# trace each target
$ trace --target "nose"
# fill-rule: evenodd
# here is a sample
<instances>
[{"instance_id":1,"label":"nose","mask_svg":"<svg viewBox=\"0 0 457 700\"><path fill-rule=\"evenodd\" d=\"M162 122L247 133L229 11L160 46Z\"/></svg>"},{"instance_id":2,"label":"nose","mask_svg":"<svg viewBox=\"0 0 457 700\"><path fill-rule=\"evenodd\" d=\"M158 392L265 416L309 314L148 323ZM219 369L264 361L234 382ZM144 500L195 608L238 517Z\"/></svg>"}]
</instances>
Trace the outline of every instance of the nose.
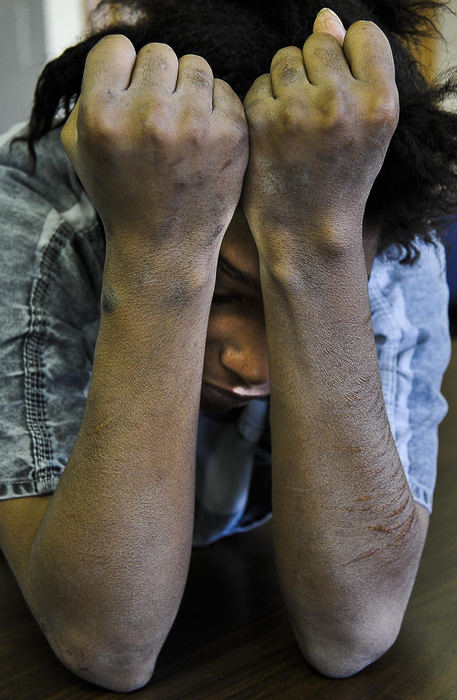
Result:
<instances>
[{"instance_id":1,"label":"nose","mask_svg":"<svg viewBox=\"0 0 457 700\"><path fill-rule=\"evenodd\" d=\"M265 395L269 394L269 372L267 351L265 334L252 332L247 335L237 337L224 347L221 353L221 364L232 374L228 380L232 389L239 390L246 394Z\"/></svg>"}]
</instances>

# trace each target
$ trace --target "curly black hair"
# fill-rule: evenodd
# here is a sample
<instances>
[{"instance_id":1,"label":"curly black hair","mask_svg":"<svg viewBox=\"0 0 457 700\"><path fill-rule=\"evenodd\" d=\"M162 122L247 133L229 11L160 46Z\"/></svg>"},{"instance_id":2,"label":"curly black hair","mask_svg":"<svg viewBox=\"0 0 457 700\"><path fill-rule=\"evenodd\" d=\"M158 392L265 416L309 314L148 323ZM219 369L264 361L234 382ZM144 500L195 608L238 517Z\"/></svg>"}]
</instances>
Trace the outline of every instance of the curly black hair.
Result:
<instances>
[{"instance_id":1,"label":"curly black hair","mask_svg":"<svg viewBox=\"0 0 457 700\"><path fill-rule=\"evenodd\" d=\"M391 44L396 68L396 80L400 97L400 119L380 173L375 182L366 206L365 220L378 226L378 253L388 251L391 258L405 253L401 263L412 264L419 256L414 243L415 237L433 245L435 237L444 237L449 216L457 210L457 115L445 107L444 101L457 94L457 67L440 73L431 83L425 79L417 50L430 37L441 37L436 20L445 12L453 12L448 3L429 0L332 0L331 6L347 27L359 19L374 21L382 30ZM272 58L280 48L292 45L302 48L306 39L312 32L313 22L322 5L321 0L180 0L101 0L92 16L92 28L89 36L46 65L38 80L26 140L33 159L35 159L34 144L51 129L61 126L68 116L80 92L86 56L91 48L106 34L119 33L129 37L137 51L147 43L157 41L170 45L179 58L188 53L202 55L211 66L214 76L227 81L242 100L256 77L269 72ZM120 21L104 21L109 10L116 12Z\"/></svg>"}]
</instances>

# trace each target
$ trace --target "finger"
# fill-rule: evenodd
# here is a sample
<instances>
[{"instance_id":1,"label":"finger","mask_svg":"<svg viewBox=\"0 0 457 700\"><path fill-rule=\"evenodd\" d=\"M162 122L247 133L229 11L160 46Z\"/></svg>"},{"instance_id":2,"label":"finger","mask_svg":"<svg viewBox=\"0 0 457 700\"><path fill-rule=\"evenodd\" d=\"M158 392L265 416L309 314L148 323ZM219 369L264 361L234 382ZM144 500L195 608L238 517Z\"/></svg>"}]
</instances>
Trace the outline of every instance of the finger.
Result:
<instances>
[{"instance_id":1,"label":"finger","mask_svg":"<svg viewBox=\"0 0 457 700\"><path fill-rule=\"evenodd\" d=\"M136 53L132 42L123 35L108 35L102 39L92 48L87 57L84 72L81 90L82 99L101 97L125 90L129 84L136 57Z\"/></svg>"},{"instance_id":2,"label":"finger","mask_svg":"<svg viewBox=\"0 0 457 700\"><path fill-rule=\"evenodd\" d=\"M214 78L213 103L213 111L216 115L225 118L230 115L231 123L237 126L241 132L247 133L247 128L246 115L241 101L234 89L225 80Z\"/></svg>"},{"instance_id":3,"label":"finger","mask_svg":"<svg viewBox=\"0 0 457 700\"><path fill-rule=\"evenodd\" d=\"M298 47L290 46L279 50L272 59L270 70L272 91L275 98L279 98L282 95L286 95L292 91L297 89L297 84L305 87L309 87L309 83L304 64L302 51Z\"/></svg>"},{"instance_id":4,"label":"finger","mask_svg":"<svg viewBox=\"0 0 457 700\"><path fill-rule=\"evenodd\" d=\"M320 32L318 33L313 33L306 41L303 48L303 56L305 67L309 82L314 85L323 84L332 84L346 82L352 79L351 71L342 48L337 39L333 36L326 32Z\"/></svg>"},{"instance_id":5,"label":"finger","mask_svg":"<svg viewBox=\"0 0 457 700\"><path fill-rule=\"evenodd\" d=\"M243 105L246 112L255 107L256 103L263 102L268 99L275 100L273 93L270 73L267 74L262 74L255 79L245 96L243 101Z\"/></svg>"},{"instance_id":6,"label":"finger","mask_svg":"<svg viewBox=\"0 0 457 700\"><path fill-rule=\"evenodd\" d=\"M146 45L139 51L132 76L130 90L145 90L149 92L151 88L165 90L171 93L175 91L178 72L178 59L173 49L165 43L153 42Z\"/></svg>"},{"instance_id":7,"label":"finger","mask_svg":"<svg viewBox=\"0 0 457 700\"><path fill-rule=\"evenodd\" d=\"M192 54L187 54L179 59L179 70L176 91L184 92L189 100L195 101L202 106L206 107L210 106L212 111L213 97L213 84L214 78L212 70L207 61L200 56Z\"/></svg>"},{"instance_id":8,"label":"finger","mask_svg":"<svg viewBox=\"0 0 457 700\"><path fill-rule=\"evenodd\" d=\"M342 22L338 15L328 8L323 8L318 14L315 20L313 28L313 33L318 33L323 32L331 34L337 39L341 46L343 46L346 31Z\"/></svg>"},{"instance_id":9,"label":"finger","mask_svg":"<svg viewBox=\"0 0 457 700\"><path fill-rule=\"evenodd\" d=\"M344 51L349 63L353 76L357 79L362 81L391 83L395 76L395 66L391 47L387 38L380 28L373 22L360 20L351 25L347 31L344 43Z\"/></svg>"}]
</instances>

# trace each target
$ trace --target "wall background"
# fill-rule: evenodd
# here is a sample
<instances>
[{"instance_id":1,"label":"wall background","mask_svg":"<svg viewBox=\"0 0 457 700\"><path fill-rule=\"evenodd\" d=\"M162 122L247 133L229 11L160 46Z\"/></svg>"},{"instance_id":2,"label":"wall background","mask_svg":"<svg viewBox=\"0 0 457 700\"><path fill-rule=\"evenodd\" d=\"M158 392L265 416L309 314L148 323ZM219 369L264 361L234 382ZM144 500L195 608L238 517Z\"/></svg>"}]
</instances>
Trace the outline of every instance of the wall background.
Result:
<instances>
[{"instance_id":1,"label":"wall background","mask_svg":"<svg viewBox=\"0 0 457 700\"><path fill-rule=\"evenodd\" d=\"M0 11L0 93L2 97L0 104L0 132L4 131L15 122L26 118L28 113L35 83L42 66L46 59L46 55L44 35L44 16L40 2L32 0L2 0Z\"/></svg>"},{"instance_id":2,"label":"wall background","mask_svg":"<svg viewBox=\"0 0 457 700\"><path fill-rule=\"evenodd\" d=\"M86 4L82 0L1 0L0 11L0 93L2 97L0 104L0 134L17 122L28 119L32 103L35 84L40 73L46 62L60 54L66 48L79 40L85 29Z\"/></svg>"},{"instance_id":3,"label":"wall background","mask_svg":"<svg viewBox=\"0 0 457 700\"><path fill-rule=\"evenodd\" d=\"M45 36L45 44L47 60L57 57L69 46L80 41L83 37L86 25L86 10L85 3L81 0L42 0L42 6L44 18Z\"/></svg>"}]
</instances>

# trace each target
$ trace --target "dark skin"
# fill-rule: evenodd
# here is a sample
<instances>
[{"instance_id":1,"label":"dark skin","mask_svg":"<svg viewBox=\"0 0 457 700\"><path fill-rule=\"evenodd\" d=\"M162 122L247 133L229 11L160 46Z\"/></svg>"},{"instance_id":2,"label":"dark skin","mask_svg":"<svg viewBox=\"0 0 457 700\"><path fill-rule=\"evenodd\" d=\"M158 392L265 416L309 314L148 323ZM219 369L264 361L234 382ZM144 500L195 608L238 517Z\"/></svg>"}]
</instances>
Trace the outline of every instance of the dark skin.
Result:
<instances>
[{"instance_id":1,"label":"dark skin","mask_svg":"<svg viewBox=\"0 0 457 700\"><path fill-rule=\"evenodd\" d=\"M261 291L257 291L242 281L236 280L220 266L217 273L213 303L208 325L203 374L203 380L221 387L234 391L248 400L270 394L268 358L263 299ZM241 207L237 207L232 220L223 239L220 251L222 256L243 272L255 278L260 286L260 273L257 247ZM363 245L367 274L369 278L376 251L376 235L366 233L363 240ZM208 410L224 410L216 407L203 390L200 403L201 408Z\"/></svg>"},{"instance_id":2,"label":"dark skin","mask_svg":"<svg viewBox=\"0 0 457 700\"><path fill-rule=\"evenodd\" d=\"M213 407L201 390L203 380L231 390L246 400L269 393L272 446L274 545L279 578L297 640L305 658L326 676L349 677L380 657L395 642L417 572L428 527L428 511L414 502L387 420L371 319L367 284L376 248L376 229L363 228L366 202L398 122L399 108L392 52L384 33L372 22L355 22L346 31L337 18L321 12L303 48L285 47L274 55L269 73L255 80L242 103L226 82L214 78L206 60L191 54L179 58L166 44L148 44L137 54L128 38L116 35L103 38L88 55L80 97L62 132L62 143L87 193L103 221L107 243L102 295L102 312L87 403L75 446L53 496L1 503L1 543L30 607L57 655L76 675L119 692L140 687L149 679L179 607L186 580L192 544L197 429L199 406ZM257 292L228 276L218 264L219 254L261 284ZM212 292L237 299L217 301Z\"/></svg>"},{"instance_id":3,"label":"dark skin","mask_svg":"<svg viewBox=\"0 0 457 700\"><path fill-rule=\"evenodd\" d=\"M363 222L366 202L398 122L399 109L392 52L385 36L373 22L355 22L346 33L339 19L320 13L302 52L296 46L280 50L273 59L270 74L257 78L244 100L250 131L251 151L241 203L258 248L264 305L270 375L273 484L274 536L279 577L297 639L306 657L323 669L336 669L340 678L378 657L395 641L415 578L427 531L428 512L413 500L389 426L383 398L370 312L367 281L373 257L363 239Z\"/></svg>"}]
</instances>

